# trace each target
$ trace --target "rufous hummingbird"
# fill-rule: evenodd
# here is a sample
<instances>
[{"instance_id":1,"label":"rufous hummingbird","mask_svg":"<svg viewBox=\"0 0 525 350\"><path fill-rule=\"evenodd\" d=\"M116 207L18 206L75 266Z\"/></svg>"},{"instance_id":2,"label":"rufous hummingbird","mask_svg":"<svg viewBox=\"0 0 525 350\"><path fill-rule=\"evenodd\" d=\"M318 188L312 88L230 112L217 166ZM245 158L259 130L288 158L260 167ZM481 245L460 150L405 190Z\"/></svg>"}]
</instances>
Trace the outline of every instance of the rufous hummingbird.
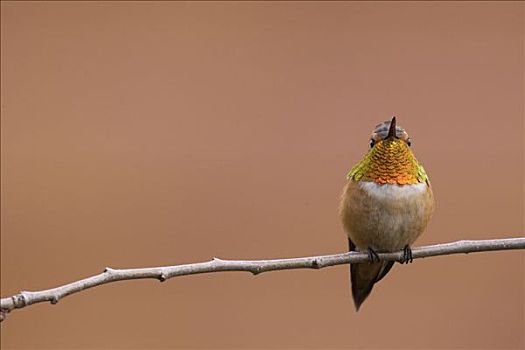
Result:
<instances>
[{"instance_id":1,"label":"rufous hummingbird","mask_svg":"<svg viewBox=\"0 0 525 350\"><path fill-rule=\"evenodd\" d=\"M403 128L396 126L396 117L377 125L373 131L370 140L370 149L361 161L351 169L347 176L348 181L344 189L340 206L340 213L344 228L348 236L349 250L367 252L370 262L351 264L350 269L352 294L357 312L372 290L373 286L385 276L393 266L394 261L380 261L376 252L393 252L403 250L403 263L412 262L412 252L410 247L425 229L434 209L434 198L429 179L423 167L417 160L411 150L411 140Z\"/></svg>"}]
</instances>

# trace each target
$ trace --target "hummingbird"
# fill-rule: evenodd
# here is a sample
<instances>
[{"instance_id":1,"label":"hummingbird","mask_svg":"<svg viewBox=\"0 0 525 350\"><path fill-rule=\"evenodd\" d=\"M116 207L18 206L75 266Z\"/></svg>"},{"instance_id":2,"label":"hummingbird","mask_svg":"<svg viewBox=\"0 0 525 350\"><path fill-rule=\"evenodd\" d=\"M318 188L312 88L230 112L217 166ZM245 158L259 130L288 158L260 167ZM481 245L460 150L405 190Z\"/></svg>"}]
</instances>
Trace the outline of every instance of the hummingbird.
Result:
<instances>
[{"instance_id":1,"label":"hummingbird","mask_svg":"<svg viewBox=\"0 0 525 350\"><path fill-rule=\"evenodd\" d=\"M344 229L348 236L349 250L367 252L370 262L350 264L351 289L356 311L370 294L375 283L379 282L390 270L395 262L391 261L380 261L377 252L393 252L403 250L403 263L413 262L411 246L425 229L434 210L434 198L429 179L422 165L418 162L411 149L412 142L407 133L402 127L396 125L396 116L392 119L378 124L372 132L369 142L370 148L362 160L353 167L347 175L348 182L344 188L340 205L340 214Z\"/></svg>"}]
</instances>

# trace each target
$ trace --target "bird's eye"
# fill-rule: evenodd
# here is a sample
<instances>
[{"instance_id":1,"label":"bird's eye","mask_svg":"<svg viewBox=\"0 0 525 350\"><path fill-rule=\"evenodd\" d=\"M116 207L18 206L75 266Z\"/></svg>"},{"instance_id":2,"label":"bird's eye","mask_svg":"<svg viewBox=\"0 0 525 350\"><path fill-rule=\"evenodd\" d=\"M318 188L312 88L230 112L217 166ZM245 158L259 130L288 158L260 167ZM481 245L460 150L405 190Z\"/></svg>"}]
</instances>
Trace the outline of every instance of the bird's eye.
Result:
<instances>
[{"instance_id":1,"label":"bird's eye","mask_svg":"<svg viewBox=\"0 0 525 350\"><path fill-rule=\"evenodd\" d=\"M371 138L369 142L370 148L374 147L375 143L376 142L372 139Z\"/></svg>"},{"instance_id":2,"label":"bird's eye","mask_svg":"<svg viewBox=\"0 0 525 350\"><path fill-rule=\"evenodd\" d=\"M411 146L412 143L410 138L408 138L406 142L408 146Z\"/></svg>"}]
</instances>

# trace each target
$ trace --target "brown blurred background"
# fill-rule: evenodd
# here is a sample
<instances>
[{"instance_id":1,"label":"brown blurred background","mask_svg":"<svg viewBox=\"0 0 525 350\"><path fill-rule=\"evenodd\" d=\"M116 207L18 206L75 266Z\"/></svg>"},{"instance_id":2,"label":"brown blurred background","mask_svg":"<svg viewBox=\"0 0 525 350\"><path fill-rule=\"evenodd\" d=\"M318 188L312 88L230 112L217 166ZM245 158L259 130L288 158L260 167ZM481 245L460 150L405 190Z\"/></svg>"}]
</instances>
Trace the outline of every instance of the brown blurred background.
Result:
<instances>
[{"instance_id":1,"label":"brown blurred background","mask_svg":"<svg viewBox=\"0 0 525 350\"><path fill-rule=\"evenodd\" d=\"M144 267L201 261L217 256L224 258L278 258L342 252L348 248L336 209L347 171L367 150L369 133L375 124L396 115L412 137L414 151L431 176L438 208L419 245L459 240L509 237L523 235L524 191L524 3L198 3L2 2L1 7L1 138L1 296L52 287L101 272L104 267ZM2 348L524 348L524 252L497 252L422 259L409 266L397 266L376 288L359 313L355 313L350 296L347 265L315 271L283 271L254 276L244 273L222 273L176 278L163 284L150 280L125 282L103 286L64 299L57 305L40 304L13 313L1 324Z\"/></svg>"}]
</instances>

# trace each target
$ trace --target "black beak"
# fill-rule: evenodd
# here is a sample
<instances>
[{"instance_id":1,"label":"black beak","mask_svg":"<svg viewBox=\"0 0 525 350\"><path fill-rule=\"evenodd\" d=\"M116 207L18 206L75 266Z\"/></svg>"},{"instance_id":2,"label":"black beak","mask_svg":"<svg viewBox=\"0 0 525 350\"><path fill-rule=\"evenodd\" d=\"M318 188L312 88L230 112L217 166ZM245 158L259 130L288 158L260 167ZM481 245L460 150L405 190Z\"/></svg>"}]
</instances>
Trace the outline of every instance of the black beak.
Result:
<instances>
[{"instance_id":1,"label":"black beak","mask_svg":"<svg viewBox=\"0 0 525 350\"><path fill-rule=\"evenodd\" d=\"M391 122L388 134L386 139L395 138L397 138L396 133L396 118L397 117L393 116Z\"/></svg>"}]
</instances>

